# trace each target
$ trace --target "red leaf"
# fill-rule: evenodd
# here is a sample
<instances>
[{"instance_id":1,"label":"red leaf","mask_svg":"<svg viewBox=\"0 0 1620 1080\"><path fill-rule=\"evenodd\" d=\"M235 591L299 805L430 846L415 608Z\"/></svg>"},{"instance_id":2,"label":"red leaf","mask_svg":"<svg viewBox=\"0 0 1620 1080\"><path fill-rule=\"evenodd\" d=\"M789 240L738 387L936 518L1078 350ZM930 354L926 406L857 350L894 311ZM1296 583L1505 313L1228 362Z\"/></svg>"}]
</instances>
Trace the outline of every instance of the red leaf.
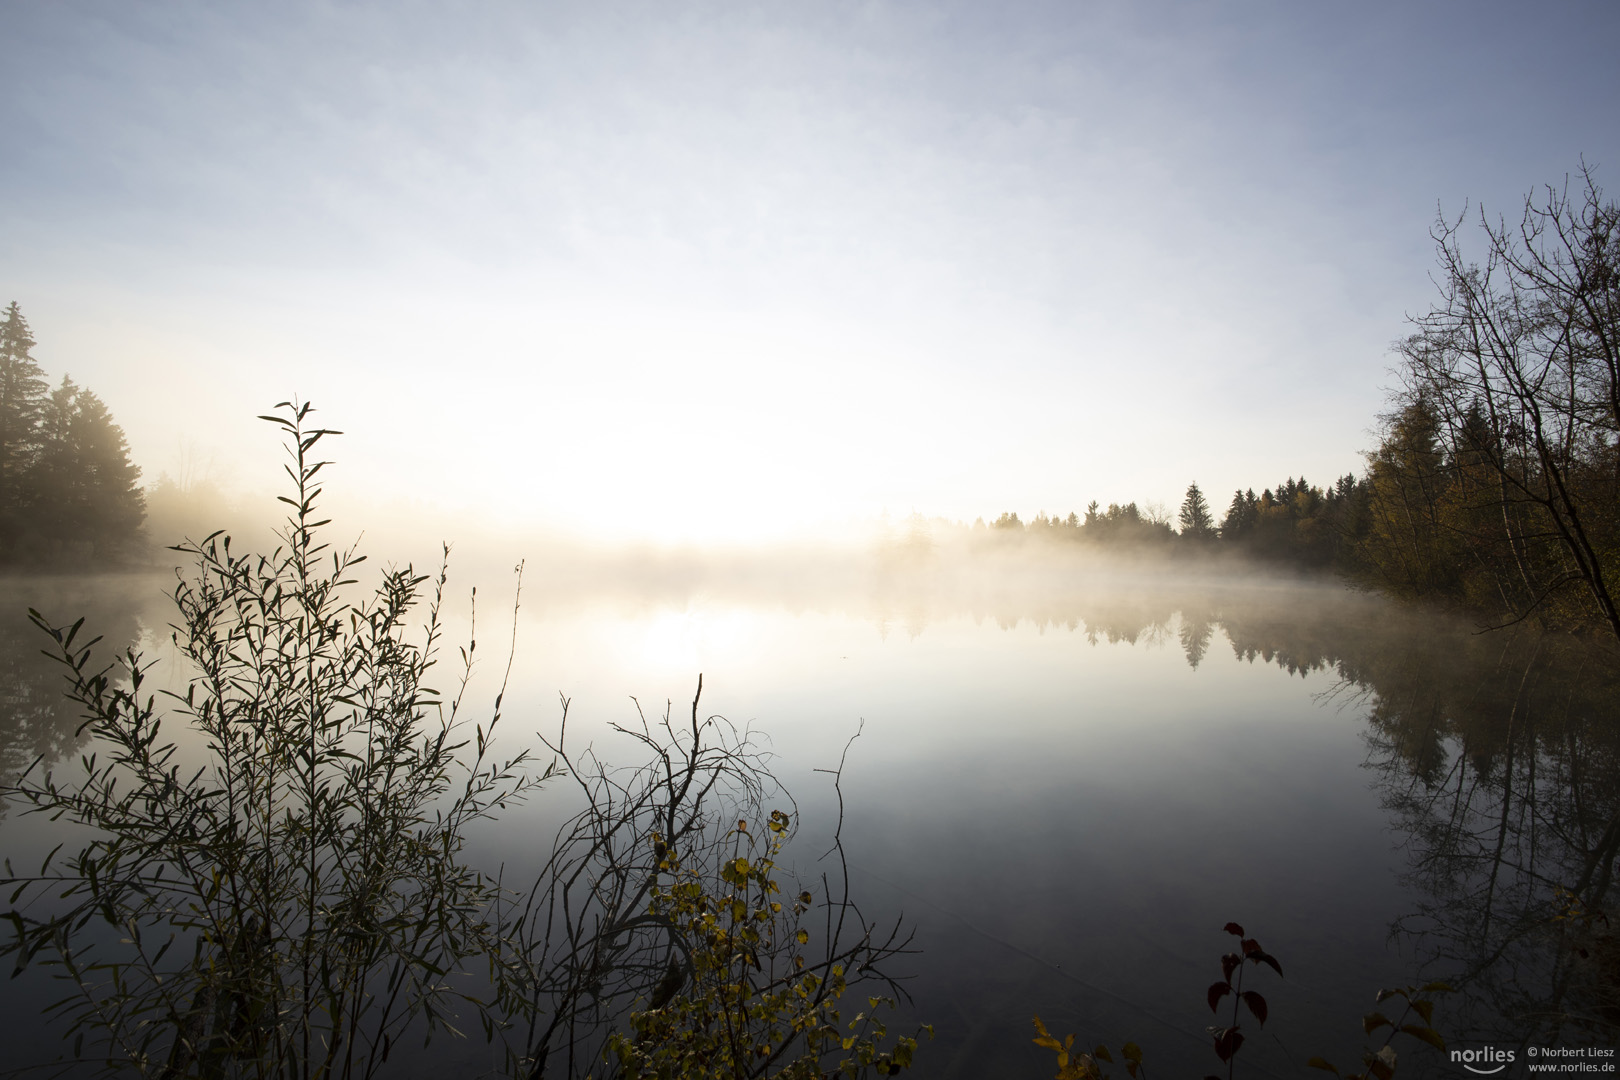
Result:
<instances>
[{"instance_id":1,"label":"red leaf","mask_svg":"<svg viewBox=\"0 0 1620 1080\"><path fill-rule=\"evenodd\" d=\"M1234 971L1241 965L1242 959L1239 955L1234 953L1223 956L1221 961L1224 978L1229 982Z\"/></svg>"},{"instance_id":2,"label":"red leaf","mask_svg":"<svg viewBox=\"0 0 1620 1080\"><path fill-rule=\"evenodd\" d=\"M1250 938L1243 938L1240 943L1240 947L1242 954L1246 957L1262 952L1261 948L1257 940Z\"/></svg>"},{"instance_id":3,"label":"red leaf","mask_svg":"<svg viewBox=\"0 0 1620 1080\"><path fill-rule=\"evenodd\" d=\"M1207 990L1208 1002L1212 1012L1216 1011L1218 1004L1223 997L1232 992L1233 988L1229 982L1215 982Z\"/></svg>"},{"instance_id":4,"label":"red leaf","mask_svg":"<svg viewBox=\"0 0 1620 1080\"><path fill-rule=\"evenodd\" d=\"M1283 972L1278 961L1271 955L1262 951L1258 951L1249 957L1251 961L1257 964L1264 963L1272 967L1280 977L1284 977Z\"/></svg>"},{"instance_id":5,"label":"red leaf","mask_svg":"<svg viewBox=\"0 0 1620 1080\"><path fill-rule=\"evenodd\" d=\"M1221 1061L1229 1061L1242 1045L1244 1038L1237 1026L1218 1030L1215 1036L1214 1045L1215 1052Z\"/></svg>"},{"instance_id":6,"label":"red leaf","mask_svg":"<svg viewBox=\"0 0 1620 1080\"><path fill-rule=\"evenodd\" d=\"M1267 1004L1264 998L1258 993L1254 991L1244 991L1241 996L1244 1003L1263 1027L1267 1018Z\"/></svg>"},{"instance_id":7,"label":"red leaf","mask_svg":"<svg viewBox=\"0 0 1620 1080\"><path fill-rule=\"evenodd\" d=\"M1228 933L1241 938L1244 934L1243 928L1238 924L1234 922L1228 922L1223 929Z\"/></svg>"}]
</instances>

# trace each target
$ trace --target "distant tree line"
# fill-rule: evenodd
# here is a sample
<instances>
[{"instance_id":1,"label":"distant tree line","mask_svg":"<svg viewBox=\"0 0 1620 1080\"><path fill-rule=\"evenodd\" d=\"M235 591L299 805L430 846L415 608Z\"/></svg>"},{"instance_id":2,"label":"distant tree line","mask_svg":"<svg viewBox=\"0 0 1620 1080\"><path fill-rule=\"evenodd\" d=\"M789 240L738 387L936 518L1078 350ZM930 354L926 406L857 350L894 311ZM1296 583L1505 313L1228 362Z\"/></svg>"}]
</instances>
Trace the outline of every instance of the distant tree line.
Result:
<instances>
[{"instance_id":1,"label":"distant tree line","mask_svg":"<svg viewBox=\"0 0 1620 1080\"><path fill-rule=\"evenodd\" d=\"M1072 512L1066 517L1039 515L1025 524L1016 513L1004 513L985 528L1004 535L1011 532L1115 550L1144 549L1179 555L1234 553L1279 564L1327 569L1345 564L1358 536L1364 533L1370 492L1364 481L1347 474L1325 489L1293 477L1256 495L1253 489L1235 491L1224 517L1217 521L1199 484L1190 484L1174 525L1166 514L1144 509L1134 502L1101 507L1093 500L1083 516Z\"/></svg>"},{"instance_id":2,"label":"distant tree line","mask_svg":"<svg viewBox=\"0 0 1620 1080\"><path fill-rule=\"evenodd\" d=\"M1014 530L1109 547L1242 555L1263 562L1335 571L1359 584L1400 597L1464 608L1499 626L1528 619L1559 629L1599 629L1620 641L1620 209L1583 169L1579 191L1549 187L1542 198L1528 197L1517 224L1479 219L1483 265L1464 257L1464 218L1441 218L1435 229L1440 299L1397 347L1399 383L1363 476L1345 475L1324 489L1293 477L1257 496L1252 489L1236 491L1219 522L1196 483L1189 487L1174 528L1166 515L1145 514L1133 503L1025 523L1005 513L987 529Z\"/></svg>"},{"instance_id":3,"label":"distant tree line","mask_svg":"<svg viewBox=\"0 0 1620 1080\"><path fill-rule=\"evenodd\" d=\"M131 462L125 435L99 397L65 377L53 390L31 352L35 342L16 302L10 303L0 324L0 565L87 565L116 563L136 555L145 511L138 467Z\"/></svg>"},{"instance_id":4,"label":"distant tree line","mask_svg":"<svg viewBox=\"0 0 1620 1080\"><path fill-rule=\"evenodd\" d=\"M1202 500L1195 484L1190 488L1182 510L1183 536L1191 535L1207 544L1215 540L1255 558L1319 568L1341 567L1354 561L1354 549L1364 532L1370 493L1363 481L1349 473L1324 488L1310 484L1304 477L1290 478L1257 496L1252 488L1235 492L1219 527L1189 528L1189 515Z\"/></svg>"}]
</instances>

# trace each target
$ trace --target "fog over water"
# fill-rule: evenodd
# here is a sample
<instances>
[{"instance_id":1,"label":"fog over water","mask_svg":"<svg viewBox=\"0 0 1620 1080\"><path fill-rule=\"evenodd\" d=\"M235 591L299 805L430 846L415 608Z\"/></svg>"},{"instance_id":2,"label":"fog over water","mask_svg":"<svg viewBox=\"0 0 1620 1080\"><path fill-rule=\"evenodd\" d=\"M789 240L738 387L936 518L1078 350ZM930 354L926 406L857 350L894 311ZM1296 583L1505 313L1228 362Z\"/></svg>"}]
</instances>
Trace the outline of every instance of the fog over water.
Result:
<instances>
[{"instance_id":1,"label":"fog over water","mask_svg":"<svg viewBox=\"0 0 1620 1080\"><path fill-rule=\"evenodd\" d=\"M1583 972L1542 922L1552 883L1578 872L1594 841L1584 825L1616 807L1614 694L1605 656L1522 633L1487 634L1328 583L1143 561L1101 563L1037 551L967 554L942 541L921 553L903 540L882 546L753 555L686 550L565 560L554 551L526 563L503 740L509 749L557 736L561 694L570 700L568 740L628 763L636 748L609 728L664 709L687 710L701 671L703 708L768 736L775 773L797 802L802 828L788 855L798 870L819 874L837 805L827 776L848 743L844 830L855 893L869 915L905 918L917 931L906 1014L939 1029L921 1054L919 1076L1036 1075L1050 1066L1029 1043L1031 1014L1091 1041L1140 1041L1154 1064L1175 1074L1209 1066L1203 988L1218 975L1223 922L1237 920L1281 960L1287 979L1268 983L1272 1023L1244 1054L1262 1074L1291 1076L1312 1053L1352 1064L1361 1042L1357 1022L1378 987L1443 976L1467 983L1443 1014L1448 1033L1519 1043L1556 1007L1581 1015ZM9 771L41 755L66 775L84 744L20 613L32 605L62 622L81 613L110 646L134 643L161 661L154 685L180 686L162 590L173 578L157 574L5 581L3 659L11 674L0 725L0 756ZM479 657L470 699L493 698L513 631L511 566L469 555L452 578L448 643L468 636L466 590L476 578ZM556 784L475 836L474 860L519 869L533 861L571 798ZM34 857L55 839L47 826L12 813L0 826L8 853ZM480 1062L477 1047L436 1051Z\"/></svg>"}]
</instances>

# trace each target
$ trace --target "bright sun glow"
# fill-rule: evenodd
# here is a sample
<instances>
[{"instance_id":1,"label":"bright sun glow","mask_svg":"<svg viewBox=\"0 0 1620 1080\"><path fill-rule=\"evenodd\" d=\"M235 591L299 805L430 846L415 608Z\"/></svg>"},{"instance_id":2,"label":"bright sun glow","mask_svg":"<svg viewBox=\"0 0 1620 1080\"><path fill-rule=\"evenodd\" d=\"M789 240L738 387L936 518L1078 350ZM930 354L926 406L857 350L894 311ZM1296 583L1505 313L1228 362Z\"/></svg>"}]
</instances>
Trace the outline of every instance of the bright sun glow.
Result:
<instances>
[{"instance_id":1,"label":"bright sun glow","mask_svg":"<svg viewBox=\"0 0 1620 1080\"><path fill-rule=\"evenodd\" d=\"M679 675L740 663L758 651L761 645L757 638L758 614L734 607L714 608L695 606L685 610L660 613L646 624L638 645L641 658L663 670Z\"/></svg>"}]
</instances>

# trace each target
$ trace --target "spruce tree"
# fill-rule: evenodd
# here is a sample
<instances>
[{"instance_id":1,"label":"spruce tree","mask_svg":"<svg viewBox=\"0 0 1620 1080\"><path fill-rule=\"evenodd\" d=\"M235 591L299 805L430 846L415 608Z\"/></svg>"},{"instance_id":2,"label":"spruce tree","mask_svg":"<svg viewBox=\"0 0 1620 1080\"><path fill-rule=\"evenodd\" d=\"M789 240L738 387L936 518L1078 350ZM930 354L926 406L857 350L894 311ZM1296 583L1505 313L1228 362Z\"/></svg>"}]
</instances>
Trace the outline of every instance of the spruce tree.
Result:
<instances>
[{"instance_id":1,"label":"spruce tree","mask_svg":"<svg viewBox=\"0 0 1620 1080\"><path fill-rule=\"evenodd\" d=\"M81 480L84 501L86 537L94 543L97 556L106 559L118 557L138 535L145 517L144 493L138 484L141 470L130 459L126 436L100 397L82 388L77 395L72 430L73 446Z\"/></svg>"},{"instance_id":2,"label":"spruce tree","mask_svg":"<svg viewBox=\"0 0 1620 1080\"><path fill-rule=\"evenodd\" d=\"M61 385L51 393L40 411L38 458L30 477L30 532L58 555L80 551L102 561L117 558L139 531L144 515L144 497L137 483L140 471L129 459L127 440L102 400L65 376Z\"/></svg>"},{"instance_id":3,"label":"spruce tree","mask_svg":"<svg viewBox=\"0 0 1620 1080\"><path fill-rule=\"evenodd\" d=\"M22 523L26 500L25 479L33 465L37 450L37 428L46 395L47 384L43 372L31 354L34 341L17 303L13 301L6 310L4 321L0 321L0 550L10 551Z\"/></svg>"},{"instance_id":4,"label":"spruce tree","mask_svg":"<svg viewBox=\"0 0 1620 1080\"><path fill-rule=\"evenodd\" d=\"M1238 542L1248 539L1253 531L1259 515L1259 504L1251 488L1246 491L1239 489L1235 493L1220 528L1221 539L1228 542Z\"/></svg>"},{"instance_id":5,"label":"spruce tree","mask_svg":"<svg viewBox=\"0 0 1620 1080\"><path fill-rule=\"evenodd\" d=\"M0 562L113 562L129 554L145 515L143 494L137 484L140 470L130 461L127 440L102 400L68 378L49 392L43 370L30 354L35 342L15 301L0 322Z\"/></svg>"},{"instance_id":6,"label":"spruce tree","mask_svg":"<svg viewBox=\"0 0 1620 1080\"><path fill-rule=\"evenodd\" d=\"M1189 487L1180 509L1179 520L1182 536L1190 540L1203 541L1213 539L1215 534L1214 521L1207 502L1195 481Z\"/></svg>"}]
</instances>

